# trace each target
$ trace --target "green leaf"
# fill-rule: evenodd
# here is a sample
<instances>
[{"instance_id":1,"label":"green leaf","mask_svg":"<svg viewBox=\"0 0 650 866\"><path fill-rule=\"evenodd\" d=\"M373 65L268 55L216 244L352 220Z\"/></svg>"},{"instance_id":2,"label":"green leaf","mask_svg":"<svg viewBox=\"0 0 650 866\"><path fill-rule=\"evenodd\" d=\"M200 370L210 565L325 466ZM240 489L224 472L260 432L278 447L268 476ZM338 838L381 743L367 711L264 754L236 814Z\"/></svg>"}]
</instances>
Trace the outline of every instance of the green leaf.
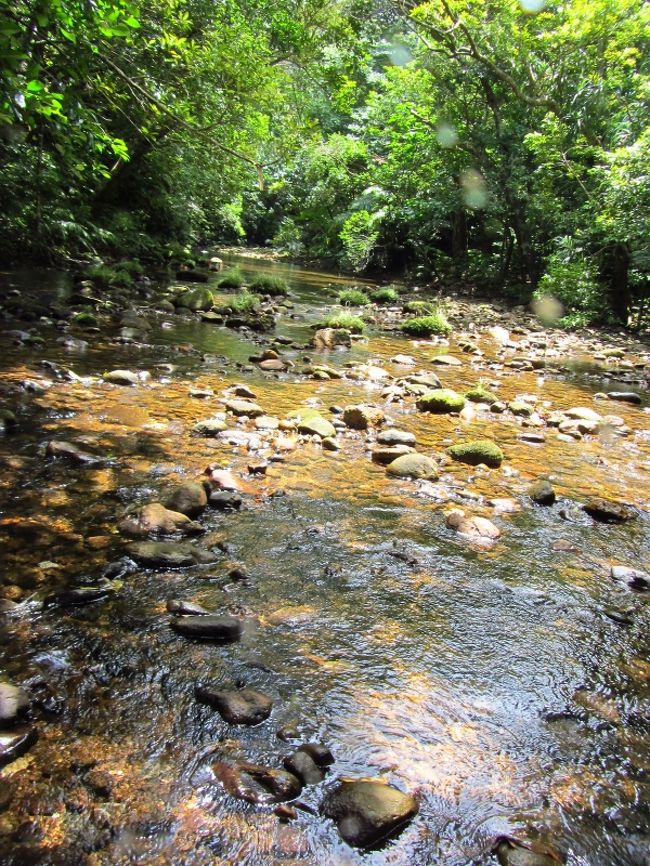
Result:
<instances>
[{"instance_id":1,"label":"green leaf","mask_svg":"<svg viewBox=\"0 0 650 866\"><path fill-rule=\"evenodd\" d=\"M30 93L36 93L44 90L44 85L40 81L36 80L32 80L27 83L26 88Z\"/></svg>"},{"instance_id":2,"label":"green leaf","mask_svg":"<svg viewBox=\"0 0 650 866\"><path fill-rule=\"evenodd\" d=\"M129 16L124 22L128 27L135 29L139 29L141 25L138 19L133 16Z\"/></svg>"}]
</instances>

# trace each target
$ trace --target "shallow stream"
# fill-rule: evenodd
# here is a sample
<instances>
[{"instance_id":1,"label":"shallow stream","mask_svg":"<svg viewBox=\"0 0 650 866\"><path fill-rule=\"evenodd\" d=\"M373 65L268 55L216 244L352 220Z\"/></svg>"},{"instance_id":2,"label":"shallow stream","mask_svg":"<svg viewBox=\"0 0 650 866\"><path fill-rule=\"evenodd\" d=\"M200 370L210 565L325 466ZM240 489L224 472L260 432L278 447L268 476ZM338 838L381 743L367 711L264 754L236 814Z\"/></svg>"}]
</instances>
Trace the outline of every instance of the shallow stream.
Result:
<instances>
[{"instance_id":1,"label":"shallow stream","mask_svg":"<svg viewBox=\"0 0 650 866\"><path fill-rule=\"evenodd\" d=\"M4 866L35 864L150 864L283 866L456 866L497 863L489 851L500 834L542 841L556 848L571 866L638 866L649 863L648 722L650 663L647 658L648 596L610 578L612 564L647 570L650 550L650 417L644 406L608 403L606 410L622 417L630 433L569 440L548 429L542 445L521 440L521 419L479 411L470 419L417 413L412 400L389 403L380 395L387 382L344 378L318 382L300 375L309 348L280 349L296 365L283 373L265 373L247 361L265 339L203 322L196 316L153 313L151 330L135 342L113 343L120 326L77 335L90 343L85 352L67 350L55 328L35 323L43 345L5 345L1 365L5 404L18 415L18 431L0 438L0 526L2 595L18 604L0 616L0 669L29 692L39 742L0 773L0 863ZM445 462L438 483L392 479L370 459L366 433L342 431L336 453L304 436L262 475L248 475L247 466L269 447L265 437L257 449L191 434L194 423L224 409L218 398L232 383L247 383L267 415L279 418L311 401L329 418L329 406L376 402L400 428L417 434L418 450L437 456L452 442L488 437L499 443L507 458L498 470ZM106 564L121 560L125 540L115 528L128 506L157 500L177 482L196 479L212 461L231 469L245 489L242 511L205 511L200 545L222 550L215 565L165 571L139 568L120 577L108 598L76 609L42 603L51 593L98 581ZM397 377L410 371L389 360L399 353L414 356L418 369L432 369L431 356L450 352L462 365L436 369L445 386L464 391L481 381L493 382L503 400L530 393L556 410L583 405L605 411L592 395L605 388L599 376L519 371L497 363L498 345L478 326L473 334L484 356L465 355L457 344L416 342L370 326L367 339L319 358L342 371L370 362ZM379 777L419 797L419 813L399 837L380 850L363 854L342 842L333 824L317 814L324 792L340 777ZM282 824L271 807L252 805L231 797L210 770L211 762L245 760L276 767L297 743L325 742L336 758L324 783L303 789L297 820ZM306 345L336 276L242 258L244 274L272 271L288 277L293 307L283 309L274 333ZM173 596L243 617L243 639L229 646L189 642L170 629L164 602ZM230 726L193 695L200 682L247 685L273 697L271 718L252 728ZM456 505L494 520L503 533L492 548L474 544L445 527L444 513ZM639 518L619 526L596 523L578 508L590 495L627 503L639 509ZM74 467L44 455L50 439L74 441L106 459L100 466ZM96 378L115 368L150 371L151 381L132 389L108 384ZM551 476L559 499L552 507L535 506L525 494L532 479ZM520 505L516 513L496 513L489 500L508 497ZM82 378L68 382L41 365L43 359ZM43 391L24 389L24 380L49 381ZM229 578L235 564L249 574L243 582ZM191 389L211 390L215 396L191 397ZM254 430L229 416L233 430ZM288 743L276 735L282 728L294 732Z\"/></svg>"}]
</instances>

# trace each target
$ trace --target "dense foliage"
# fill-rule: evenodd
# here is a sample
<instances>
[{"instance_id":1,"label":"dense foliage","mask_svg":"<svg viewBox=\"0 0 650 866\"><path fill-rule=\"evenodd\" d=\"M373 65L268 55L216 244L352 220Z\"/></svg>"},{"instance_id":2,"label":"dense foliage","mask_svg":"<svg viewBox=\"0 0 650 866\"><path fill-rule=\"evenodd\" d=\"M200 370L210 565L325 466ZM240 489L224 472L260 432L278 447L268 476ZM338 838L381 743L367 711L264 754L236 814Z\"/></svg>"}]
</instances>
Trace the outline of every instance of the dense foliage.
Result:
<instances>
[{"instance_id":1,"label":"dense foliage","mask_svg":"<svg viewBox=\"0 0 650 866\"><path fill-rule=\"evenodd\" d=\"M523 301L536 296L542 309L570 324L641 316L650 270L650 6L641 0L573 0L563 3L534 0L336 0L224 0L155 0L146 4L124 0L18 0L3 7L0 23L0 246L4 260L108 257L154 259L187 255L198 242L271 243L292 253L321 257L354 274L369 269L405 270L421 279L463 283Z\"/></svg>"}]
</instances>

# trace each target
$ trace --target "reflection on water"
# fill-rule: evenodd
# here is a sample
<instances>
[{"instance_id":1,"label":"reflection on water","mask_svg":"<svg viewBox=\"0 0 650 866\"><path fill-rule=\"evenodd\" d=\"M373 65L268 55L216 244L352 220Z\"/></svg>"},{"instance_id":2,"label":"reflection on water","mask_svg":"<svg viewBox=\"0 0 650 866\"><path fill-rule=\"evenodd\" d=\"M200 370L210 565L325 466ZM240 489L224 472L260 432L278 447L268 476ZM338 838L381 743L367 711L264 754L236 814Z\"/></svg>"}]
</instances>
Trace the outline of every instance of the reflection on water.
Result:
<instances>
[{"instance_id":1,"label":"reflection on water","mask_svg":"<svg viewBox=\"0 0 650 866\"><path fill-rule=\"evenodd\" d=\"M248 363L261 338L187 318L157 315L141 346L112 344L105 334L93 334L88 353L72 355L44 328L45 349L11 348L3 363L7 386L41 374L43 357L86 377L117 368L148 369L152 383L137 389L116 388L92 381L58 382L42 394L10 398L20 420L19 432L0 441L3 579L23 607L6 619L0 641L3 668L11 679L28 684L40 707L39 744L0 773L14 797L0 821L4 863L175 864L378 864L407 865L493 863L487 852L498 834L520 833L559 845L574 866L623 866L644 861L647 839L647 608L644 597L608 579L610 563L644 567L650 548L646 515L626 526L595 525L573 505L595 494L648 508L648 436L638 435L647 416L634 406L614 406L632 430L629 436L566 441L549 434L541 447L523 443L511 417L485 415L470 419L417 415L408 401L383 407L399 426L416 433L421 451L439 454L449 442L489 433L507 453L506 469L486 471L457 464L445 466L435 490L387 477L384 468L371 463L363 434L347 433L334 455L307 441L269 465L265 476L247 476L246 465L257 455L244 446L191 436L193 424L223 409L217 397L230 383L248 383L266 414L280 416L314 398L324 408L380 398L381 386L348 379L314 382L291 371L270 377ZM293 747L275 735L280 728L294 728L297 742L322 740L337 758L331 776L382 777L420 796L420 816L384 851L363 855L344 846L329 823L315 816L327 783L304 789L298 820L283 826L267 807L252 807L228 796L209 769L211 762L245 760L277 767ZM92 582L123 550L114 526L129 504L156 500L180 479L192 479L215 460L243 476L250 491L243 512L206 512L206 546L220 542L224 551L212 566L165 572L141 569L119 578L110 600L77 609L41 608L37 600L56 589ZM454 339L449 347L464 363L439 373L445 385L463 390L485 379L506 399L528 392L556 409L589 404L598 386L502 369L458 352ZM272 268L290 279L293 306L283 311L275 332L306 344L324 289L347 281L294 267L242 260L245 276ZM225 647L186 642L168 627L165 600L180 597L246 618L243 640ZM271 719L254 728L231 727L193 697L196 683L216 682L259 688L275 700ZM372 361L397 376L405 372L389 358L412 353L426 369L433 347L370 331L369 339L325 357L333 367ZM497 521L504 534L493 550L476 549L445 528L443 510L457 502ZM74 470L43 458L44 444L51 438L76 440L109 460L101 466ZM550 471L561 501L552 508L531 508L524 495L530 479ZM489 499L514 496L523 508L494 518ZM289 347L284 353L300 369L306 348ZM246 568L247 581L232 581L232 566ZM215 398L196 399L190 389L212 390ZM626 625L605 614L613 609L629 617Z\"/></svg>"}]
</instances>

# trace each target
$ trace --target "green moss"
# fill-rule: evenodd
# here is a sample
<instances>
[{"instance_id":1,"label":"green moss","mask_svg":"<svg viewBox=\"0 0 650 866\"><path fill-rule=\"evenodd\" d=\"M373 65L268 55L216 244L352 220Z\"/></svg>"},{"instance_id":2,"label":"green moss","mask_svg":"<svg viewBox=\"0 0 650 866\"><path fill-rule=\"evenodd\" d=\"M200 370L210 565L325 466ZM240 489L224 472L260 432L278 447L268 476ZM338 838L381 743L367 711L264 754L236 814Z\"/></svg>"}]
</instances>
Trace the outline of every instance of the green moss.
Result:
<instances>
[{"instance_id":1,"label":"green moss","mask_svg":"<svg viewBox=\"0 0 650 866\"><path fill-rule=\"evenodd\" d=\"M438 307L436 303L432 301L412 300L405 303L402 308L405 313L409 313L418 316L425 316L437 313L438 311Z\"/></svg>"},{"instance_id":2,"label":"green moss","mask_svg":"<svg viewBox=\"0 0 650 866\"><path fill-rule=\"evenodd\" d=\"M416 403L419 410L439 414L446 414L462 410L465 404L465 398L461 395L451 389L434 389L427 392L418 399Z\"/></svg>"},{"instance_id":3,"label":"green moss","mask_svg":"<svg viewBox=\"0 0 650 866\"><path fill-rule=\"evenodd\" d=\"M349 331L353 333L364 333L365 325L361 318L345 312L333 314L327 317L322 324L325 327L336 329L341 329Z\"/></svg>"},{"instance_id":4,"label":"green moss","mask_svg":"<svg viewBox=\"0 0 650 866\"><path fill-rule=\"evenodd\" d=\"M480 384L465 392L465 398L471 402L484 403L491 405L496 402L498 402L498 397L492 392L486 389L483 385Z\"/></svg>"},{"instance_id":5,"label":"green moss","mask_svg":"<svg viewBox=\"0 0 650 866\"><path fill-rule=\"evenodd\" d=\"M455 460L472 465L484 464L493 467L499 467L504 458L504 455L501 449L491 440L476 440L467 443L455 445L447 449L447 453Z\"/></svg>"},{"instance_id":6,"label":"green moss","mask_svg":"<svg viewBox=\"0 0 650 866\"><path fill-rule=\"evenodd\" d=\"M108 265L103 264L93 266L88 270L87 275L98 287L113 287L128 288L133 285L133 278L129 272L119 266L114 267Z\"/></svg>"},{"instance_id":7,"label":"green moss","mask_svg":"<svg viewBox=\"0 0 650 866\"><path fill-rule=\"evenodd\" d=\"M369 298L363 291L356 289L347 289L338 293L338 302L345 306L362 306L369 303Z\"/></svg>"},{"instance_id":8,"label":"green moss","mask_svg":"<svg viewBox=\"0 0 650 866\"><path fill-rule=\"evenodd\" d=\"M399 294L393 287L385 287L373 291L370 296L373 302L379 304L393 304L399 301Z\"/></svg>"},{"instance_id":9,"label":"green moss","mask_svg":"<svg viewBox=\"0 0 650 866\"><path fill-rule=\"evenodd\" d=\"M528 404L522 401L511 401L508 405L509 409L514 415L524 417L529 417L532 415L533 411L532 407Z\"/></svg>"},{"instance_id":10,"label":"green moss","mask_svg":"<svg viewBox=\"0 0 650 866\"><path fill-rule=\"evenodd\" d=\"M80 327L95 327L98 323L97 317L92 313L88 312L80 312L75 314L72 320L72 323Z\"/></svg>"},{"instance_id":11,"label":"green moss","mask_svg":"<svg viewBox=\"0 0 650 866\"><path fill-rule=\"evenodd\" d=\"M189 309L195 311L203 311L210 310L214 303L214 298L210 290L204 287L200 287L183 293L176 301L177 306Z\"/></svg>"},{"instance_id":12,"label":"green moss","mask_svg":"<svg viewBox=\"0 0 650 866\"><path fill-rule=\"evenodd\" d=\"M281 296L286 296L288 293L288 284L284 279L278 276L264 275L256 278L251 282L249 288L251 292L259 294L266 294L274 297Z\"/></svg>"},{"instance_id":13,"label":"green moss","mask_svg":"<svg viewBox=\"0 0 650 866\"><path fill-rule=\"evenodd\" d=\"M257 309L259 302L259 297L247 291L243 291L232 297L227 303L226 306L231 312L239 314L246 314L251 313Z\"/></svg>"},{"instance_id":14,"label":"green moss","mask_svg":"<svg viewBox=\"0 0 650 866\"><path fill-rule=\"evenodd\" d=\"M433 335L446 335L450 333L452 329L449 323L446 319L443 314L438 312L431 315L413 318L406 320L402 325L402 330L409 335L425 337Z\"/></svg>"},{"instance_id":15,"label":"green moss","mask_svg":"<svg viewBox=\"0 0 650 866\"><path fill-rule=\"evenodd\" d=\"M230 268L224 272L218 282L218 286L222 288L232 288L236 289L241 288L244 282L242 274L238 266Z\"/></svg>"}]
</instances>

